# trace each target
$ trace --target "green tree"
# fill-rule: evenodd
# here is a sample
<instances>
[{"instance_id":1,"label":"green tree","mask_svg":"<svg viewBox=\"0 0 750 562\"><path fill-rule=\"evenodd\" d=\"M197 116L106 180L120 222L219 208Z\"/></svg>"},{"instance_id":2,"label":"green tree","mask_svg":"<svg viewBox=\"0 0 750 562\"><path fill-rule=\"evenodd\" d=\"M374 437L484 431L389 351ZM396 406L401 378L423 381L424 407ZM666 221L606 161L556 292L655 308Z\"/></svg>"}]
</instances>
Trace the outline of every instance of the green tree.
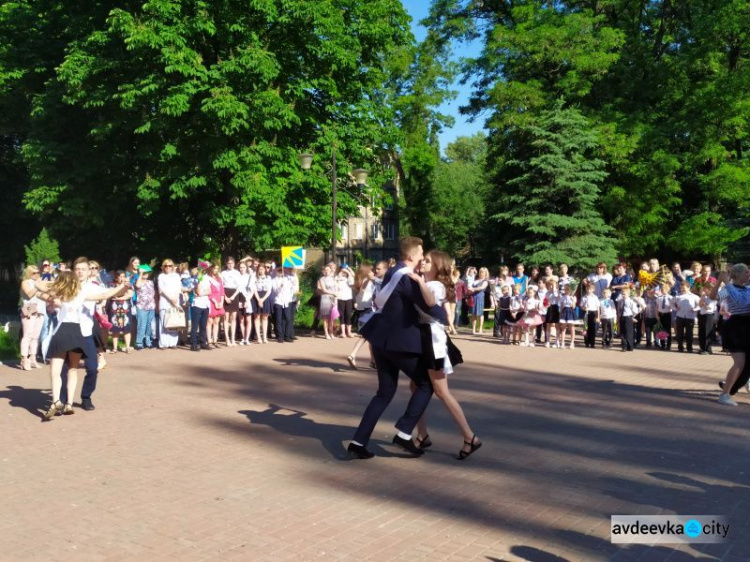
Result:
<instances>
[{"instance_id":1,"label":"green tree","mask_svg":"<svg viewBox=\"0 0 750 562\"><path fill-rule=\"evenodd\" d=\"M51 238L46 228L43 228L37 238L31 241L29 245L24 247L27 265L38 265L44 260L50 260L52 263L61 261L58 243L55 239Z\"/></svg>"},{"instance_id":2,"label":"green tree","mask_svg":"<svg viewBox=\"0 0 750 562\"><path fill-rule=\"evenodd\" d=\"M353 167L370 168L373 187L394 177L382 156L401 142L389 87L392 56L407 56L413 43L407 14L398 0L336 0L324 3L301 0L204 1L166 0L111 5L85 1L72 8L19 0L0 9L0 35L8 38L0 50L0 104L9 105L12 94L28 100L27 121L14 129L20 131L19 144L30 173L30 188L24 199L26 207L48 222L62 238L73 241L82 230L97 233L86 242L91 252L124 257L135 251L197 255L209 250L263 249L289 243L327 245L330 229L330 154L333 145L339 154L337 170L343 188ZM339 218L356 213L358 200L341 190ZM318 154L311 174L300 171L296 154L311 150ZM26 54L27 44L42 46L32 58Z\"/></svg>"},{"instance_id":3,"label":"green tree","mask_svg":"<svg viewBox=\"0 0 750 562\"><path fill-rule=\"evenodd\" d=\"M515 257L528 263L545 264L567 262L571 267L589 268L599 261L612 262L616 259L615 244L611 228L606 225L599 211L599 185L606 177L603 161L592 156L599 146L596 135L585 117L577 109L565 108L560 100L553 109L540 114L537 125L524 125L511 132L515 141L512 156L506 163L507 178L502 197L504 210L494 215L500 229L509 228L515 233L512 245Z\"/></svg>"},{"instance_id":4,"label":"green tree","mask_svg":"<svg viewBox=\"0 0 750 562\"><path fill-rule=\"evenodd\" d=\"M438 163L435 172L432 202L428 212L431 236L435 246L453 256L460 257L475 255L479 233L483 226L486 180L484 171L486 156L486 136L482 132L469 137L459 137L445 148L446 158Z\"/></svg>"},{"instance_id":5,"label":"green tree","mask_svg":"<svg viewBox=\"0 0 750 562\"><path fill-rule=\"evenodd\" d=\"M537 124L541 114L562 97L584 114L600 139L598 153L609 175L601 184L604 220L615 228L620 252L628 257L655 253L671 258L718 258L734 246L739 248L746 231L740 226L747 218L750 189L748 132L750 128L750 13L744 0L711 0L635 2L623 0L476 2L472 0L433 0L430 21L438 45L449 48L452 41L477 40L483 46L478 56L463 62L464 79L476 86L466 113L487 116L490 131L488 169L496 187L504 181L500 173L514 156L513 128ZM509 242L501 237L498 248Z\"/></svg>"}]
</instances>

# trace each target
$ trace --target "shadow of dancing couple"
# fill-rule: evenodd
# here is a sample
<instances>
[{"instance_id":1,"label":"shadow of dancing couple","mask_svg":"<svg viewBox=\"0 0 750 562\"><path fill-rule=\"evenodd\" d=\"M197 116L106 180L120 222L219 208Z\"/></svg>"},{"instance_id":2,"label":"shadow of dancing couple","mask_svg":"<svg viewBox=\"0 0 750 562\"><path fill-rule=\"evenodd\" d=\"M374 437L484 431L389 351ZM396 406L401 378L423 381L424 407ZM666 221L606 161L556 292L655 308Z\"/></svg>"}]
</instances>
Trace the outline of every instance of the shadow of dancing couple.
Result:
<instances>
[{"instance_id":1,"label":"shadow of dancing couple","mask_svg":"<svg viewBox=\"0 0 750 562\"><path fill-rule=\"evenodd\" d=\"M372 300L375 312L359 333L371 344L378 375L378 390L368 405L347 450L350 455L360 459L371 459L374 455L367 446L376 425L397 391L399 371L403 371L411 380L412 394L405 412L395 424L397 432L392 441L414 457L421 456L432 443L427 433L424 415L434 391L445 405L462 432L464 441L457 458L463 461L481 447L482 443L472 431L459 404L449 391L446 376L452 372L452 365L461 361L460 354L445 333L446 315L443 305L451 289L450 276L451 261L447 254L434 250L424 255L421 238L407 237L400 240L400 261L385 274L382 287ZM417 425L419 429L416 441L411 436Z\"/></svg>"}]
</instances>

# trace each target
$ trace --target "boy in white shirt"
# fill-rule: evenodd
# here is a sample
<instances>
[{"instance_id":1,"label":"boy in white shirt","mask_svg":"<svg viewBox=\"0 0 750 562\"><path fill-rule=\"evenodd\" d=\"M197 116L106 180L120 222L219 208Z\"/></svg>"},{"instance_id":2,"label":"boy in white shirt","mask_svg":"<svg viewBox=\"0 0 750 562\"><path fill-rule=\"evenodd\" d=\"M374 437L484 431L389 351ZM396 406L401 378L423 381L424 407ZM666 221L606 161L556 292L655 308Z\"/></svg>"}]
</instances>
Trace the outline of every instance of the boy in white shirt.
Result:
<instances>
[{"instance_id":1,"label":"boy in white shirt","mask_svg":"<svg viewBox=\"0 0 750 562\"><path fill-rule=\"evenodd\" d=\"M661 293L657 299L657 312L660 325L661 324L663 331L667 333L667 338L660 340L661 349L667 351L671 351L672 334L671 336L672 324L672 306L674 297L671 294L671 286L667 283L661 284Z\"/></svg>"},{"instance_id":2,"label":"boy in white shirt","mask_svg":"<svg viewBox=\"0 0 750 562\"><path fill-rule=\"evenodd\" d=\"M586 332L584 338L585 346L591 348L595 347L596 328L599 317L600 300L595 293L595 285L589 284L586 288L586 294L582 297L580 305L585 312L586 318Z\"/></svg>"},{"instance_id":3,"label":"boy in white shirt","mask_svg":"<svg viewBox=\"0 0 750 562\"><path fill-rule=\"evenodd\" d=\"M710 298L710 294L713 284L707 281L701 288L701 295L699 301L698 323L699 347L701 355L712 354L712 346L716 333L716 323L717 301Z\"/></svg>"},{"instance_id":4,"label":"boy in white shirt","mask_svg":"<svg viewBox=\"0 0 750 562\"><path fill-rule=\"evenodd\" d=\"M633 351L634 345L634 318L640 311L640 307L636 301L630 296L631 291L629 286L624 286L619 299L621 310L621 323L620 330L622 351Z\"/></svg>"},{"instance_id":5,"label":"boy in white shirt","mask_svg":"<svg viewBox=\"0 0 750 562\"><path fill-rule=\"evenodd\" d=\"M690 283L686 281L680 284L680 294L674 298L673 305L673 309L677 311L676 324L676 336L679 352L684 352L686 347L688 353L692 353L693 349L693 334L697 311L700 310L699 301L699 297L690 291Z\"/></svg>"},{"instance_id":6,"label":"boy in white shirt","mask_svg":"<svg viewBox=\"0 0 750 562\"><path fill-rule=\"evenodd\" d=\"M603 290L603 297L600 303L600 312L599 316L602 330L602 347L610 347L613 336L613 324L617 315L616 303L611 299L611 289L608 288Z\"/></svg>"}]
</instances>

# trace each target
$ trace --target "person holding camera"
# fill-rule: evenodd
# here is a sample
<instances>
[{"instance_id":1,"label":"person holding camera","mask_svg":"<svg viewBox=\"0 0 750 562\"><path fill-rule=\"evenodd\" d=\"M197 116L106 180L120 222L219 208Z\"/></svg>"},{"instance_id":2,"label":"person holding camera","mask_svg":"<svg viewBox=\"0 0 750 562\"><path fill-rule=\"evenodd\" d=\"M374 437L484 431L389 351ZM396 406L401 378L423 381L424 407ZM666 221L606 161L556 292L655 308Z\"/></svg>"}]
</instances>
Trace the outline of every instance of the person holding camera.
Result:
<instances>
[{"instance_id":1,"label":"person holding camera","mask_svg":"<svg viewBox=\"0 0 750 562\"><path fill-rule=\"evenodd\" d=\"M39 367L36 358L40 335L45 318L46 303L38 298L34 282L40 279L40 272L38 267L32 265L25 268L22 278L20 293L21 306L20 311L23 334L20 344L21 358L21 368L26 371Z\"/></svg>"}]
</instances>

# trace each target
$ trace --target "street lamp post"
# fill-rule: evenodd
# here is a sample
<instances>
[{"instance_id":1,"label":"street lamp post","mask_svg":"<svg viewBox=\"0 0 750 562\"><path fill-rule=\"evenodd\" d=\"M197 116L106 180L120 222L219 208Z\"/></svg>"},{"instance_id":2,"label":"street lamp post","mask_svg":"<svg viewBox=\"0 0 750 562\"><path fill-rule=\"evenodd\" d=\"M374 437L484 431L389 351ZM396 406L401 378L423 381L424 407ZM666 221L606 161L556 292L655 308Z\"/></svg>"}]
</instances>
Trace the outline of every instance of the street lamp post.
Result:
<instances>
[{"instance_id":1,"label":"street lamp post","mask_svg":"<svg viewBox=\"0 0 750 562\"><path fill-rule=\"evenodd\" d=\"M331 259L335 262L335 255L337 236L337 179L336 156L336 147L332 145L331 152L332 174L332 185L331 189L332 197L332 215L331 238ZM310 170L312 163L313 155L309 153L303 153L298 156L300 167L304 170ZM366 170L362 169L357 169L352 172L358 185L364 186L368 174Z\"/></svg>"}]
</instances>

